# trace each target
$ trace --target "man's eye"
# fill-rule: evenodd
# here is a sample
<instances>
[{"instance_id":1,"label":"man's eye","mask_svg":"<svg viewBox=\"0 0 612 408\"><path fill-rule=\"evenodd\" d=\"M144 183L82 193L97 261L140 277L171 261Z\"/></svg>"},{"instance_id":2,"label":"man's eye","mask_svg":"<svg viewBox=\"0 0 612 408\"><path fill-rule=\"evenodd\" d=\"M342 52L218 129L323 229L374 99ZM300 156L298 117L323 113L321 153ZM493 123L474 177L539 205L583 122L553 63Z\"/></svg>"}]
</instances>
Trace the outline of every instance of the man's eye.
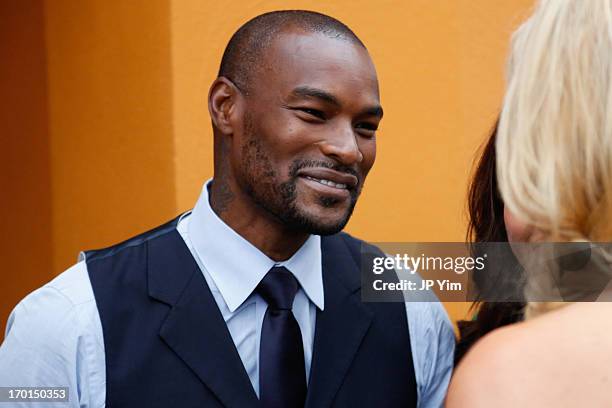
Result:
<instances>
[{"instance_id":1,"label":"man's eye","mask_svg":"<svg viewBox=\"0 0 612 408\"><path fill-rule=\"evenodd\" d=\"M297 109L312 116L323 120L325 119L325 115L324 112L321 111L316 109L308 108L301 108Z\"/></svg>"},{"instance_id":2,"label":"man's eye","mask_svg":"<svg viewBox=\"0 0 612 408\"><path fill-rule=\"evenodd\" d=\"M378 130L378 126L376 124L368 123L359 123L355 125L356 129L363 131L364 131L364 133L372 134L376 132Z\"/></svg>"}]
</instances>

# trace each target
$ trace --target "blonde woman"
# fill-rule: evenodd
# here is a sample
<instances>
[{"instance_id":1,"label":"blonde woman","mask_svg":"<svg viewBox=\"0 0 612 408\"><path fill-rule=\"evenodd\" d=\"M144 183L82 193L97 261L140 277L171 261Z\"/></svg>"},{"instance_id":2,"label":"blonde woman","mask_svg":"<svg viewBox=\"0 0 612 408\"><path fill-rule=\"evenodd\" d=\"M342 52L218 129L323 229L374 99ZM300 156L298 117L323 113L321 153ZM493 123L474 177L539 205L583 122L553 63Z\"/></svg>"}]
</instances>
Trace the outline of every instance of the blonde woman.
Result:
<instances>
[{"instance_id":1,"label":"blonde woman","mask_svg":"<svg viewBox=\"0 0 612 408\"><path fill-rule=\"evenodd\" d=\"M497 136L498 182L505 208L505 222L510 240L533 243L546 242L610 242L612 235L612 0L541 0L532 15L513 36L506 95ZM612 407L612 302L568 303L543 301L527 303L524 322L494 331L475 345L458 368L452 381L446 403L448 407ZM599 246L595 254L602 274L611 273L609 246Z\"/></svg>"}]
</instances>

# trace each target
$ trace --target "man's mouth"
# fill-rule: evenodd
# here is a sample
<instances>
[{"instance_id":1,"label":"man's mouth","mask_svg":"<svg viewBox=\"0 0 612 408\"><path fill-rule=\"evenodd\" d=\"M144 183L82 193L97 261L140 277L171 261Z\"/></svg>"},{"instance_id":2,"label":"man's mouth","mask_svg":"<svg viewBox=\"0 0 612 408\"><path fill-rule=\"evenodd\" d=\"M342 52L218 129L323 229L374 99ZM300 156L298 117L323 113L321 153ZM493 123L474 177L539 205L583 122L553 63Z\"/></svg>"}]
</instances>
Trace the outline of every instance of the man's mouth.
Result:
<instances>
[{"instance_id":1,"label":"man's mouth","mask_svg":"<svg viewBox=\"0 0 612 408\"><path fill-rule=\"evenodd\" d=\"M296 175L304 182L307 187L321 198L328 200L333 200L334 204L346 203L358 188L358 177L347 172L343 172L327 168L319 167L308 167L299 170Z\"/></svg>"},{"instance_id":2,"label":"man's mouth","mask_svg":"<svg viewBox=\"0 0 612 408\"><path fill-rule=\"evenodd\" d=\"M336 183L330 180L322 179L317 178L309 176L304 176L306 179L318 182L319 183L328 186L339 189L346 189L348 188L347 184L340 183Z\"/></svg>"},{"instance_id":3,"label":"man's mouth","mask_svg":"<svg viewBox=\"0 0 612 408\"><path fill-rule=\"evenodd\" d=\"M341 172L327 168L305 168L298 171L298 176L305 178L305 179L313 181L329 187L345 190L352 190L356 188L358 184L358 178L354 175L345 172Z\"/></svg>"}]
</instances>

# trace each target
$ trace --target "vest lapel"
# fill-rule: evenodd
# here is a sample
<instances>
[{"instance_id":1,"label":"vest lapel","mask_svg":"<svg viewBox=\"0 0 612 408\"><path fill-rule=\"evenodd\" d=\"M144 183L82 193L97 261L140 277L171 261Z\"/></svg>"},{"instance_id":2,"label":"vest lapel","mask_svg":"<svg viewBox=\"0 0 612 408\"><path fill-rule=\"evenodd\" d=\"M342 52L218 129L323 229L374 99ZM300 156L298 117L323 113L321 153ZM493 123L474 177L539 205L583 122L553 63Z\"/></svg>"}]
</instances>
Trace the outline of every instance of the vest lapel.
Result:
<instances>
[{"instance_id":1,"label":"vest lapel","mask_svg":"<svg viewBox=\"0 0 612 408\"><path fill-rule=\"evenodd\" d=\"M306 407L318 408L330 406L344 379L366 333L371 323L372 313L360 302L360 270L342 239L339 235L322 238L322 255L325 308L323 312L317 310L313 355Z\"/></svg>"},{"instance_id":2,"label":"vest lapel","mask_svg":"<svg viewBox=\"0 0 612 408\"><path fill-rule=\"evenodd\" d=\"M170 310L162 324L159 333L162 339L215 395L224 406L232 408L253 407L258 406L258 400L224 320L199 268L178 232L176 230L148 243L148 264L149 295L171 306Z\"/></svg>"}]
</instances>

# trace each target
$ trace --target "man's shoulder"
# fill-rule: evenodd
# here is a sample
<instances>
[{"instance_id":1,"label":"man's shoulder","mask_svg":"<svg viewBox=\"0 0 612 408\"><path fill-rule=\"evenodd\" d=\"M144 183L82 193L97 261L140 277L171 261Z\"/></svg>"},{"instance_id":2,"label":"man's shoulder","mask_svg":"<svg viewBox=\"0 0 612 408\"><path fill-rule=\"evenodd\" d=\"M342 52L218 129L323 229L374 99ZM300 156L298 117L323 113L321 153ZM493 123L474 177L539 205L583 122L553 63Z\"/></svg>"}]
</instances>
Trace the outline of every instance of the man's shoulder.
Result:
<instances>
[{"instance_id":1,"label":"man's shoulder","mask_svg":"<svg viewBox=\"0 0 612 408\"><path fill-rule=\"evenodd\" d=\"M30 293L21 300L16 307L14 312L21 310L26 311L28 315L32 315L31 311L37 311L43 314L64 315L72 312L80 306L95 301L93 293L87 272L87 264L83 261L79 261L58 275L50 281Z\"/></svg>"},{"instance_id":2,"label":"man's shoulder","mask_svg":"<svg viewBox=\"0 0 612 408\"><path fill-rule=\"evenodd\" d=\"M31 333L27 337L32 341L37 339L51 344L55 339L58 343L65 344L69 338L77 338L86 327L91 325L97 315L96 303L89 279L85 262L81 261L66 270L44 285L30 293L17 304L10 316L7 326L7 335L12 331L17 330L22 333Z\"/></svg>"},{"instance_id":3,"label":"man's shoulder","mask_svg":"<svg viewBox=\"0 0 612 408\"><path fill-rule=\"evenodd\" d=\"M86 262L81 260L58 275L53 280L42 286L39 290L55 291L59 295L63 297L74 306L76 306L95 301L91 285L88 274ZM32 295L36 295L37 292L33 292Z\"/></svg>"},{"instance_id":4,"label":"man's shoulder","mask_svg":"<svg viewBox=\"0 0 612 408\"><path fill-rule=\"evenodd\" d=\"M364 246L378 249L377 247L359 238L352 235L347 232L342 231L334 235L335 236L342 240L348 245L352 248L358 249L362 246Z\"/></svg>"},{"instance_id":5,"label":"man's shoulder","mask_svg":"<svg viewBox=\"0 0 612 408\"><path fill-rule=\"evenodd\" d=\"M376 246L368 242L354 236L344 231L331 236L335 237L345 243L352 255L357 255L358 257L363 254L383 255L383 251Z\"/></svg>"}]
</instances>

